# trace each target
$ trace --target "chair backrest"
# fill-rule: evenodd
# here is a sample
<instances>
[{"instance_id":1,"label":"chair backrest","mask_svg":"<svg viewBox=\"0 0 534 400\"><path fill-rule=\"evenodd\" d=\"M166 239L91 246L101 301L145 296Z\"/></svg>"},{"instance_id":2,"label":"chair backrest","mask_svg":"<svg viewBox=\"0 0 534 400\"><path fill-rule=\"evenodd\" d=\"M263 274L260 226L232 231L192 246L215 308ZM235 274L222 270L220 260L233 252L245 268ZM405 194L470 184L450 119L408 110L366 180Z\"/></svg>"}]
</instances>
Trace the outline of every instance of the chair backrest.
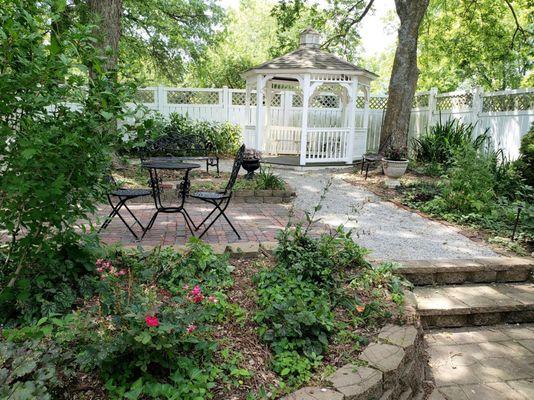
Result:
<instances>
[{"instance_id":1,"label":"chair backrest","mask_svg":"<svg viewBox=\"0 0 534 400\"><path fill-rule=\"evenodd\" d=\"M114 186L118 186L118 184L114 177L110 174L112 173L109 173L104 176L104 182L109 185Z\"/></svg>"},{"instance_id":2,"label":"chair backrest","mask_svg":"<svg viewBox=\"0 0 534 400\"><path fill-rule=\"evenodd\" d=\"M236 181L239 171L241 168L242 163L245 152L245 144L243 144L238 151L234 160L234 162L231 174L228 182L225 189L225 193L227 193L231 192Z\"/></svg>"},{"instance_id":3,"label":"chair backrest","mask_svg":"<svg viewBox=\"0 0 534 400\"><path fill-rule=\"evenodd\" d=\"M204 155L209 152L214 152L215 150L212 142L197 135L190 134L192 135L165 135L153 140L148 141L146 145L140 149L140 158L145 159L157 157L192 156Z\"/></svg>"}]
</instances>

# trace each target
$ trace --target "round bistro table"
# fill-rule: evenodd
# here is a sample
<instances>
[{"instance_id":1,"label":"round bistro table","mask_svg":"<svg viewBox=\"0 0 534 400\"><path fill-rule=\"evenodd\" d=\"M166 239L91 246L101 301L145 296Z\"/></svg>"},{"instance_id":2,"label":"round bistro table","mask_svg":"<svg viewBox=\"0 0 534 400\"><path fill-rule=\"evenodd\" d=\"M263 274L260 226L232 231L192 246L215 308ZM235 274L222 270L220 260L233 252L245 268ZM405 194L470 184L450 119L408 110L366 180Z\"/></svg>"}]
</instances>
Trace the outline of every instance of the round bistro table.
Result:
<instances>
[{"instance_id":1,"label":"round bistro table","mask_svg":"<svg viewBox=\"0 0 534 400\"><path fill-rule=\"evenodd\" d=\"M160 158L143 160L141 164L142 168L148 169L150 176L150 185L152 190L156 211L151 218L142 235L141 240L150 228L151 229L159 213L179 213L183 215L187 226L194 237L193 227L195 226L185 207L185 201L189 191L190 185L189 172L194 169L200 168L200 164L181 162L170 157L168 159ZM178 194L178 204L170 206L163 205L161 198L162 187L161 189L162 179L158 174L158 170L180 170L184 171L183 177L177 188Z\"/></svg>"}]
</instances>

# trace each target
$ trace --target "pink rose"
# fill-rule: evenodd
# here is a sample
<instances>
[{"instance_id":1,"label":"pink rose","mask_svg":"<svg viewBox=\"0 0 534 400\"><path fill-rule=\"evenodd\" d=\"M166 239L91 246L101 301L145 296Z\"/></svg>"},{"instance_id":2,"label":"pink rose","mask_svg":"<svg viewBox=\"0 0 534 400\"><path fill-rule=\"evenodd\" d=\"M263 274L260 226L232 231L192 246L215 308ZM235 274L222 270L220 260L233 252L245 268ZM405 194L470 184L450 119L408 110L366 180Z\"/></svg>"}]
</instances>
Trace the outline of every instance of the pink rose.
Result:
<instances>
[{"instance_id":1,"label":"pink rose","mask_svg":"<svg viewBox=\"0 0 534 400\"><path fill-rule=\"evenodd\" d=\"M192 293L195 297L196 296L200 294L201 294L201 289L199 285L197 285L193 288Z\"/></svg>"},{"instance_id":2,"label":"pink rose","mask_svg":"<svg viewBox=\"0 0 534 400\"><path fill-rule=\"evenodd\" d=\"M187 333L189 333L189 334L193 332L197 329L197 326L193 324L190 324L187 329Z\"/></svg>"}]
</instances>

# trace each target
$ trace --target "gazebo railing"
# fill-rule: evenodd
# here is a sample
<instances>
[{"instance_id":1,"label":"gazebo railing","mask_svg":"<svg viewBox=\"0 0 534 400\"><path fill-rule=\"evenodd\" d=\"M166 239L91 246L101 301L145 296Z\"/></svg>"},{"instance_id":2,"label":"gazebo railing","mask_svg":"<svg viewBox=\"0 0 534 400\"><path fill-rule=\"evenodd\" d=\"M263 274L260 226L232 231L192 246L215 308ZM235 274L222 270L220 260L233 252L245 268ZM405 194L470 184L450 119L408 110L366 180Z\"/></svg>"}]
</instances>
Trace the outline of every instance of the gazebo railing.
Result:
<instances>
[{"instance_id":1,"label":"gazebo railing","mask_svg":"<svg viewBox=\"0 0 534 400\"><path fill-rule=\"evenodd\" d=\"M281 154L300 154L301 127L277 126L269 126L267 132L265 144L265 148L267 152L274 155Z\"/></svg>"},{"instance_id":2,"label":"gazebo railing","mask_svg":"<svg viewBox=\"0 0 534 400\"><path fill-rule=\"evenodd\" d=\"M305 159L307 163L322 162L344 162L348 160L349 130L348 128L309 128L307 131L307 138L306 155Z\"/></svg>"}]
</instances>

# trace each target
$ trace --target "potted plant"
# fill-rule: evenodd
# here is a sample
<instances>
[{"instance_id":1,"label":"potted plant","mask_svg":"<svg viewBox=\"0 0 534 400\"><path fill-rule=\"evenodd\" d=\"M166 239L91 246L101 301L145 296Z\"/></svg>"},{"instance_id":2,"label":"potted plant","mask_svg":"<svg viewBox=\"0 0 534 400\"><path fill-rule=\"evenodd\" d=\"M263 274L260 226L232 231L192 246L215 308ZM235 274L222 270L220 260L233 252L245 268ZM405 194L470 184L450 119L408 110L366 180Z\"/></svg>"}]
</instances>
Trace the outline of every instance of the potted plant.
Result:
<instances>
[{"instance_id":1,"label":"potted plant","mask_svg":"<svg viewBox=\"0 0 534 400\"><path fill-rule=\"evenodd\" d=\"M243 157L242 167L247 171L245 178L248 179L252 179L254 176L254 172L260 167L261 153L254 149L246 149L245 153Z\"/></svg>"},{"instance_id":2,"label":"potted plant","mask_svg":"<svg viewBox=\"0 0 534 400\"><path fill-rule=\"evenodd\" d=\"M397 187L400 183L398 179L404 175L408 166L407 149L406 147L395 147L391 146L385 151L385 155L382 161L383 171L387 178L386 185L391 188Z\"/></svg>"}]
</instances>

